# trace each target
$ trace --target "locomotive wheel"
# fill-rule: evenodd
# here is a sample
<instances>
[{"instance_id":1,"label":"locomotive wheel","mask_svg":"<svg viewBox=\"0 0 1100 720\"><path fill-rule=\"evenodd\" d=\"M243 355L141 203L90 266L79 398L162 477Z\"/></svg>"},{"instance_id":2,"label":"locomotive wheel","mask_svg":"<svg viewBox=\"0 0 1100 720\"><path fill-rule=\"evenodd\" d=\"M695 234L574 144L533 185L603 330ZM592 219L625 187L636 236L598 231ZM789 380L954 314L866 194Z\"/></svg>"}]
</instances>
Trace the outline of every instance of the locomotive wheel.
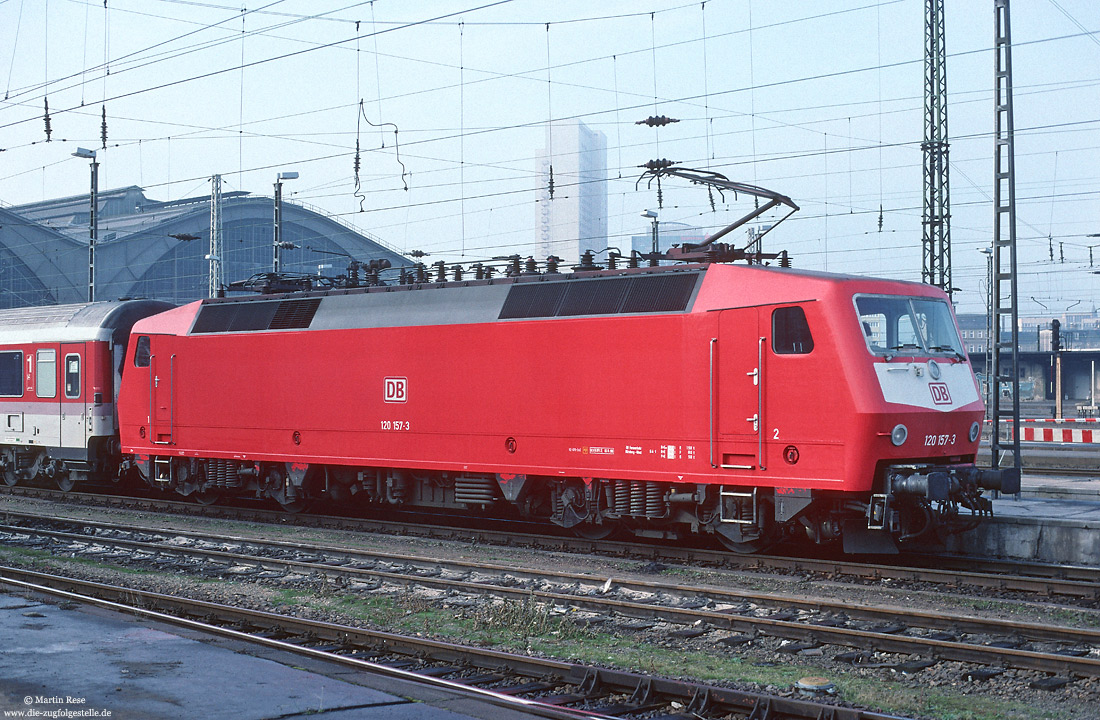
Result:
<instances>
[{"instance_id":1,"label":"locomotive wheel","mask_svg":"<svg viewBox=\"0 0 1100 720\"><path fill-rule=\"evenodd\" d=\"M304 510L308 503L307 500L301 499L291 501L289 502L279 502L280 505L285 512L292 514L296 514Z\"/></svg>"},{"instance_id":2,"label":"locomotive wheel","mask_svg":"<svg viewBox=\"0 0 1100 720\"><path fill-rule=\"evenodd\" d=\"M736 542L729 539L720 534L717 534L718 539L725 548L736 554L753 554L765 551L777 542L777 538L771 537L767 537L745 542Z\"/></svg>"},{"instance_id":3,"label":"locomotive wheel","mask_svg":"<svg viewBox=\"0 0 1100 720\"><path fill-rule=\"evenodd\" d=\"M64 470L57 473L54 479L58 489L64 492L70 492L75 486L78 480L76 471Z\"/></svg>"},{"instance_id":4,"label":"locomotive wheel","mask_svg":"<svg viewBox=\"0 0 1100 720\"><path fill-rule=\"evenodd\" d=\"M274 500L287 512L293 514L300 512L308 506L308 498L298 497L290 483L286 467L281 464L272 464L267 470L265 477L265 490L267 497Z\"/></svg>"},{"instance_id":5,"label":"locomotive wheel","mask_svg":"<svg viewBox=\"0 0 1100 720\"><path fill-rule=\"evenodd\" d=\"M605 521L601 524L586 522L580 523L570 528L573 533L579 537L588 540L602 540L608 538L619 530L620 526L618 522Z\"/></svg>"},{"instance_id":6,"label":"locomotive wheel","mask_svg":"<svg viewBox=\"0 0 1100 720\"><path fill-rule=\"evenodd\" d=\"M16 469L16 461L14 452L10 450L6 450L2 452L3 468L2 476L5 484L10 487L14 487L18 482L19 478Z\"/></svg>"},{"instance_id":7,"label":"locomotive wheel","mask_svg":"<svg viewBox=\"0 0 1100 720\"><path fill-rule=\"evenodd\" d=\"M209 506L218 502L221 497L221 493L211 490L192 493L192 496L197 503L204 506Z\"/></svg>"},{"instance_id":8,"label":"locomotive wheel","mask_svg":"<svg viewBox=\"0 0 1100 720\"><path fill-rule=\"evenodd\" d=\"M775 523L771 520L773 511L773 503L769 499L765 498L760 500L757 512L759 514L762 525L757 535L751 539L735 539L722 532L716 532L715 535L725 548L737 554L752 554L762 552L776 544L781 538L781 534Z\"/></svg>"}]
</instances>

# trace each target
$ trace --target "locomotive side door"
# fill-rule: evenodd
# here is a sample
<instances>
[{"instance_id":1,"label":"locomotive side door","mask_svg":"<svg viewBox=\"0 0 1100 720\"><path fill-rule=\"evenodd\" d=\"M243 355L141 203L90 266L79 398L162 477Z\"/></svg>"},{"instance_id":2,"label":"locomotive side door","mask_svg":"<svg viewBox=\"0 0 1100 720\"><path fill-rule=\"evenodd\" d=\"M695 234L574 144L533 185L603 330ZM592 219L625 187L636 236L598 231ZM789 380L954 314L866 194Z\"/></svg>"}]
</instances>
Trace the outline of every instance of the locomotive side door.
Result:
<instances>
[{"instance_id":1,"label":"locomotive side door","mask_svg":"<svg viewBox=\"0 0 1100 720\"><path fill-rule=\"evenodd\" d=\"M71 448L87 448L88 419L87 396L85 391L86 371L85 363L86 347L84 343L70 343L60 345L61 367L61 390L60 394L61 410L61 446Z\"/></svg>"},{"instance_id":2,"label":"locomotive side door","mask_svg":"<svg viewBox=\"0 0 1100 720\"><path fill-rule=\"evenodd\" d=\"M711 344L712 398L713 402L711 462L713 466L725 469L748 470L761 469L762 449L763 355L764 341L760 334L759 308L729 309L720 313L718 337Z\"/></svg>"},{"instance_id":3,"label":"locomotive side door","mask_svg":"<svg viewBox=\"0 0 1100 720\"><path fill-rule=\"evenodd\" d=\"M172 444L174 440L175 424L175 404L176 356L171 352L167 336L158 337L149 358L149 386L151 438L155 444Z\"/></svg>"}]
</instances>

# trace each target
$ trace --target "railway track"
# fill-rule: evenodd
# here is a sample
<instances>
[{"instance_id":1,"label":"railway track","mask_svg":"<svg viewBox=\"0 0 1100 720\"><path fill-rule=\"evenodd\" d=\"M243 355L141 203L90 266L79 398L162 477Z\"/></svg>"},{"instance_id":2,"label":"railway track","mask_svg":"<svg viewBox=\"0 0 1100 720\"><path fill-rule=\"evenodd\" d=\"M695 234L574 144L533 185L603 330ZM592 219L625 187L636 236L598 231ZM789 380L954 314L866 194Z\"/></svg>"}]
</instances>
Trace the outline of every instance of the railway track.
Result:
<instances>
[{"instance_id":1,"label":"railway track","mask_svg":"<svg viewBox=\"0 0 1100 720\"><path fill-rule=\"evenodd\" d=\"M898 720L893 716L802 699L775 696L532 657L260 611L13 568L0 568L0 584L26 592L35 592L182 625L211 634L227 636L361 669L460 692L541 717L569 720L580 718L649 717L664 710L667 717L724 718L767 718L771 720Z\"/></svg>"},{"instance_id":2,"label":"railway track","mask_svg":"<svg viewBox=\"0 0 1100 720\"><path fill-rule=\"evenodd\" d=\"M1098 477L1100 474L1094 466L1073 466L1071 467L1043 466L1033 468L1025 471L1025 474L1032 477L1082 476L1083 477Z\"/></svg>"},{"instance_id":3,"label":"railway track","mask_svg":"<svg viewBox=\"0 0 1100 720\"><path fill-rule=\"evenodd\" d=\"M663 562L677 562L761 572L783 572L830 578L853 578L874 582L886 580L960 588L978 588L1043 597L1069 597L1093 604L1100 601L1100 568L1001 560L979 557L940 555L904 557L910 564L883 564L851 559L794 557L781 555L740 555L704 547L605 540L594 541L575 537L544 534L545 527L524 523L474 527L428 524L421 520L398 521L315 514L292 515L273 509L233 506L204 506L184 501L156 498L68 492L24 486L0 488L0 492L23 497L40 498L88 506L171 513L212 518L448 540L512 546L519 544L541 549Z\"/></svg>"},{"instance_id":4,"label":"railway track","mask_svg":"<svg viewBox=\"0 0 1100 720\"><path fill-rule=\"evenodd\" d=\"M874 652L984 665L1085 677L1100 677L1100 630L983 618L944 611L920 612L895 606L876 606L840 601L545 570L527 571L511 565L378 553L321 545L262 540L200 532L166 531L149 527L65 520L35 514L7 513L20 524L0 526L0 544L34 547L56 554L93 557L117 563L164 567L168 558L184 558L189 572L247 578L263 572L266 579L321 576L338 580L345 588L426 587L449 596L488 597L535 602L594 613L603 618L645 618L679 625L681 635L726 632L725 644L751 643L762 637L784 640L792 652L830 644L859 650L843 659L854 664L872 664ZM894 663L904 670L908 660Z\"/></svg>"}]
</instances>

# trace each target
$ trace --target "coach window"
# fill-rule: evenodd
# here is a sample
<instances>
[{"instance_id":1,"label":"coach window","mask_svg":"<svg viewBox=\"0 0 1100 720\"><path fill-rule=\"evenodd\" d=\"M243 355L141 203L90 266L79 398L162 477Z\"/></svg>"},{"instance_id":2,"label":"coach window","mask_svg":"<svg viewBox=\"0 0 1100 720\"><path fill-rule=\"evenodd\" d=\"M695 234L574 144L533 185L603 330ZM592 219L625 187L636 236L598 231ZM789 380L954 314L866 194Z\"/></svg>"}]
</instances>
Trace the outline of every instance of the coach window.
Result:
<instances>
[{"instance_id":1,"label":"coach window","mask_svg":"<svg viewBox=\"0 0 1100 720\"><path fill-rule=\"evenodd\" d=\"M19 350L9 352L0 352L0 397L23 397L23 353Z\"/></svg>"},{"instance_id":2,"label":"coach window","mask_svg":"<svg viewBox=\"0 0 1100 720\"><path fill-rule=\"evenodd\" d=\"M777 354L808 354L813 350L814 344L803 308L799 306L777 308L773 311L772 324L772 339L773 351Z\"/></svg>"},{"instance_id":3,"label":"coach window","mask_svg":"<svg viewBox=\"0 0 1100 720\"><path fill-rule=\"evenodd\" d=\"M150 338L147 336L139 336L137 340L134 358L134 363L135 367L149 367L151 354L150 345Z\"/></svg>"},{"instance_id":4,"label":"coach window","mask_svg":"<svg viewBox=\"0 0 1100 720\"><path fill-rule=\"evenodd\" d=\"M70 354L65 356L65 396L70 399L79 398L81 393L80 372L80 356L76 354Z\"/></svg>"},{"instance_id":5,"label":"coach window","mask_svg":"<svg viewBox=\"0 0 1100 720\"><path fill-rule=\"evenodd\" d=\"M54 350L38 350L36 356L37 365L36 378L36 395L40 398L51 398L56 397L57 382L56 373L56 354Z\"/></svg>"}]
</instances>

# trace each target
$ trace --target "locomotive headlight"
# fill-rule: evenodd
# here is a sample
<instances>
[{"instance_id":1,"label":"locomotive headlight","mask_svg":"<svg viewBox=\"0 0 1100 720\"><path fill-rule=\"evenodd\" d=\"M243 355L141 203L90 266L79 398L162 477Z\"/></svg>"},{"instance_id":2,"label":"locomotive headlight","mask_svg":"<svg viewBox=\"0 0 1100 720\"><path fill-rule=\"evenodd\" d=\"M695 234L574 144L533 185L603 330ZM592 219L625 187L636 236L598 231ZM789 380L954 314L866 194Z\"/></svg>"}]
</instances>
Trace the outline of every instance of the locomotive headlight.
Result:
<instances>
[{"instance_id":1,"label":"locomotive headlight","mask_svg":"<svg viewBox=\"0 0 1100 720\"><path fill-rule=\"evenodd\" d=\"M970 426L969 435L969 441L972 442L976 441L980 433L980 423L976 421Z\"/></svg>"},{"instance_id":2,"label":"locomotive headlight","mask_svg":"<svg viewBox=\"0 0 1100 720\"><path fill-rule=\"evenodd\" d=\"M894 445L899 447L905 443L908 433L907 427L903 424L898 424L893 429L890 436L891 441Z\"/></svg>"},{"instance_id":3,"label":"locomotive headlight","mask_svg":"<svg viewBox=\"0 0 1100 720\"><path fill-rule=\"evenodd\" d=\"M940 367L938 363L933 359L929 359L927 365L929 374L933 380L939 380L941 376L942 372Z\"/></svg>"}]
</instances>

